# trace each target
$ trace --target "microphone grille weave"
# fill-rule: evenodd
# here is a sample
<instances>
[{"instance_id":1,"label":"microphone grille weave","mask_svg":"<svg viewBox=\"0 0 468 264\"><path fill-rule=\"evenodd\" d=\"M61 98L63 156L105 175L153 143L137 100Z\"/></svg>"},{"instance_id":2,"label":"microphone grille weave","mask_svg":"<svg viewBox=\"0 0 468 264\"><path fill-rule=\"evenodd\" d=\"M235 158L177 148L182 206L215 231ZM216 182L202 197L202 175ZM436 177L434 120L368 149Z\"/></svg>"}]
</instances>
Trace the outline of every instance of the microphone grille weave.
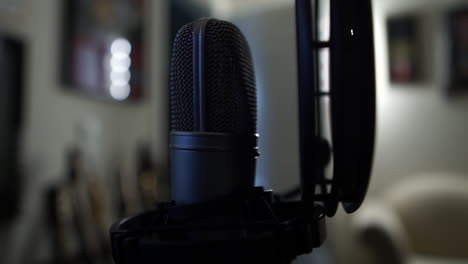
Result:
<instances>
[{"instance_id":1,"label":"microphone grille weave","mask_svg":"<svg viewBox=\"0 0 468 264\"><path fill-rule=\"evenodd\" d=\"M194 127L193 102L193 92L191 88L193 84L193 75L192 71L193 65L192 53L193 46L192 37L193 23L185 25L180 29L175 37L171 64L171 75L170 80L171 84L170 95L171 127L172 130L181 131L193 131Z\"/></svg>"},{"instance_id":2,"label":"microphone grille weave","mask_svg":"<svg viewBox=\"0 0 468 264\"><path fill-rule=\"evenodd\" d=\"M251 55L246 39L236 26L231 23L214 19L210 19L206 25L204 36L205 48L205 90L206 131L241 134L251 134L256 133L256 120L257 110L255 80ZM176 131L194 131L193 96L193 22L182 27L177 34L174 43L171 66L171 130Z\"/></svg>"}]
</instances>

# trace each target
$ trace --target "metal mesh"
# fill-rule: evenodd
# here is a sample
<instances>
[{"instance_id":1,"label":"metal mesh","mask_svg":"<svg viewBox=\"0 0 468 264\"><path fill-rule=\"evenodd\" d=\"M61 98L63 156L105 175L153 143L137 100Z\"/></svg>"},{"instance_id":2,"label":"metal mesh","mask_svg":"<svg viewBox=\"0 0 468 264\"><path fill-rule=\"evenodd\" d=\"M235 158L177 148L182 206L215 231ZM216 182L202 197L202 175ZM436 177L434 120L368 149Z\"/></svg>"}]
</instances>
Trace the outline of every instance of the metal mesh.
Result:
<instances>
[{"instance_id":1,"label":"metal mesh","mask_svg":"<svg viewBox=\"0 0 468 264\"><path fill-rule=\"evenodd\" d=\"M171 66L171 84L170 95L171 129L177 131L193 131L194 126L193 105L193 92L192 88L193 84L193 78L192 39L192 32L193 26L191 23L182 27L178 32L175 38L174 42Z\"/></svg>"},{"instance_id":2,"label":"metal mesh","mask_svg":"<svg viewBox=\"0 0 468 264\"><path fill-rule=\"evenodd\" d=\"M228 22L212 19L206 24L205 39L205 60L206 112L207 116L206 129L210 132L221 132L241 134L252 134L256 132L256 116L257 112L255 80L250 50L244 37L237 27ZM171 128L175 131L193 131L194 126L193 103L193 95L192 24L188 24L180 29L175 40L172 60L171 79Z\"/></svg>"}]
</instances>

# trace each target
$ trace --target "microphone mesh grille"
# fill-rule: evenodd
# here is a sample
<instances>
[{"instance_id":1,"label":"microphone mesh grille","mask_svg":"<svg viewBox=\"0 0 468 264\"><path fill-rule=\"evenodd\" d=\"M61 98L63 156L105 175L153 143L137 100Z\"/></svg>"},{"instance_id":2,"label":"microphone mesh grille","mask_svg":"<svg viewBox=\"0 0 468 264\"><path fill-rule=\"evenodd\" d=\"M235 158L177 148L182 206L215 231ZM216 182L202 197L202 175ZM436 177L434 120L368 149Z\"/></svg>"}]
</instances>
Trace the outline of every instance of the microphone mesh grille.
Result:
<instances>
[{"instance_id":1,"label":"microphone mesh grille","mask_svg":"<svg viewBox=\"0 0 468 264\"><path fill-rule=\"evenodd\" d=\"M256 133L256 119L257 113L255 79L250 51L246 40L238 28L231 23L210 18L206 26L205 35L205 72L206 130L210 132L220 132L242 134L251 134ZM193 131L194 126L193 109L193 89L192 32L193 24L188 24L180 29L176 37L174 44L171 73L171 129L177 131Z\"/></svg>"},{"instance_id":2,"label":"microphone mesh grille","mask_svg":"<svg viewBox=\"0 0 468 264\"><path fill-rule=\"evenodd\" d=\"M183 26L178 32L174 41L173 52L171 60L171 79L170 100L171 122L171 129L177 131L193 131L194 127L193 102L193 92L192 88L193 84L193 73L192 69L193 65L192 52L193 47L192 38L192 34L193 24L191 23Z\"/></svg>"}]
</instances>

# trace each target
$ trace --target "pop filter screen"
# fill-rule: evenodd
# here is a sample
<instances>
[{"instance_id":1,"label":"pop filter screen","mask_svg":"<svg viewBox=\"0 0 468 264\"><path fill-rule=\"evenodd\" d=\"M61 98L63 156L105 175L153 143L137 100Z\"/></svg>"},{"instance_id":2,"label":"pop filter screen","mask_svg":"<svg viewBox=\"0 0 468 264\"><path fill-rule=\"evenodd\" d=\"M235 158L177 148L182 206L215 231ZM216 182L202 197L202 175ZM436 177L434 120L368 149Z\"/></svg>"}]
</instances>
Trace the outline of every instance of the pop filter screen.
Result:
<instances>
[{"instance_id":1,"label":"pop filter screen","mask_svg":"<svg viewBox=\"0 0 468 264\"><path fill-rule=\"evenodd\" d=\"M374 55L371 0L331 0L331 46L330 61L332 130L334 170L333 174L334 184L332 188L332 195L338 196L346 212L350 214L359 208L366 194L372 166L375 131L375 80Z\"/></svg>"}]
</instances>

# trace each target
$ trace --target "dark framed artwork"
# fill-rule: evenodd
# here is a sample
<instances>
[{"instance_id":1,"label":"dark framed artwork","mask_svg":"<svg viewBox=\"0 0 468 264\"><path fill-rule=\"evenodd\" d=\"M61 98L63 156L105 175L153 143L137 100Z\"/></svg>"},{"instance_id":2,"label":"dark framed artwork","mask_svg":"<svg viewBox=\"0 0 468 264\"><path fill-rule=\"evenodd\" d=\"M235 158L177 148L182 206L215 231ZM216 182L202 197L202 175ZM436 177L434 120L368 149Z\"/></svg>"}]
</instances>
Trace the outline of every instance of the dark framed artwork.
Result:
<instances>
[{"instance_id":1,"label":"dark framed artwork","mask_svg":"<svg viewBox=\"0 0 468 264\"><path fill-rule=\"evenodd\" d=\"M64 4L61 78L66 89L82 92L96 97L109 98L120 101L132 99L140 99L143 95L143 57L143 20L144 0L65 0Z\"/></svg>"},{"instance_id":2,"label":"dark framed artwork","mask_svg":"<svg viewBox=\"0 0 468 264\"><path fill-rule=\"evenodd\" d=\"M9 220L18 213L19 207L21 175L19 165L20 137L23 120L23 95L25 74L24 73L24 67L26 52L25 44L22 40L7 34L0 33L0 161L0 205L2 209L0 212L0 221L5 220Z\"/></svg>"},{"instance_id":3,"label":"dark framed artwork","mask_svg":"<svg viewBox=\"0 0 468 264\"><path fill-rule=\"evenodd\" d=\"M394 17L387 19L387 26L388 47L389 61L389 73L391 82L396 83L410 83L422 80L422 60L420 40L420 31L418 25L418 16L409 16Z\"/></svg>"},{"instance_id":4,"label":"dark framed artwork","mask_svg":"<svg viewBox=\"0 0 468 264\"><path fill-rule=\"evenodd\" d=\"M449 23L449 28L450 68L449 66L450 72L449 74L450 78L450 90L451 92L463 90L468 91L468 5L467 7L461 8L451 12L448 17Z\"/></svg>"}]
</instances>

